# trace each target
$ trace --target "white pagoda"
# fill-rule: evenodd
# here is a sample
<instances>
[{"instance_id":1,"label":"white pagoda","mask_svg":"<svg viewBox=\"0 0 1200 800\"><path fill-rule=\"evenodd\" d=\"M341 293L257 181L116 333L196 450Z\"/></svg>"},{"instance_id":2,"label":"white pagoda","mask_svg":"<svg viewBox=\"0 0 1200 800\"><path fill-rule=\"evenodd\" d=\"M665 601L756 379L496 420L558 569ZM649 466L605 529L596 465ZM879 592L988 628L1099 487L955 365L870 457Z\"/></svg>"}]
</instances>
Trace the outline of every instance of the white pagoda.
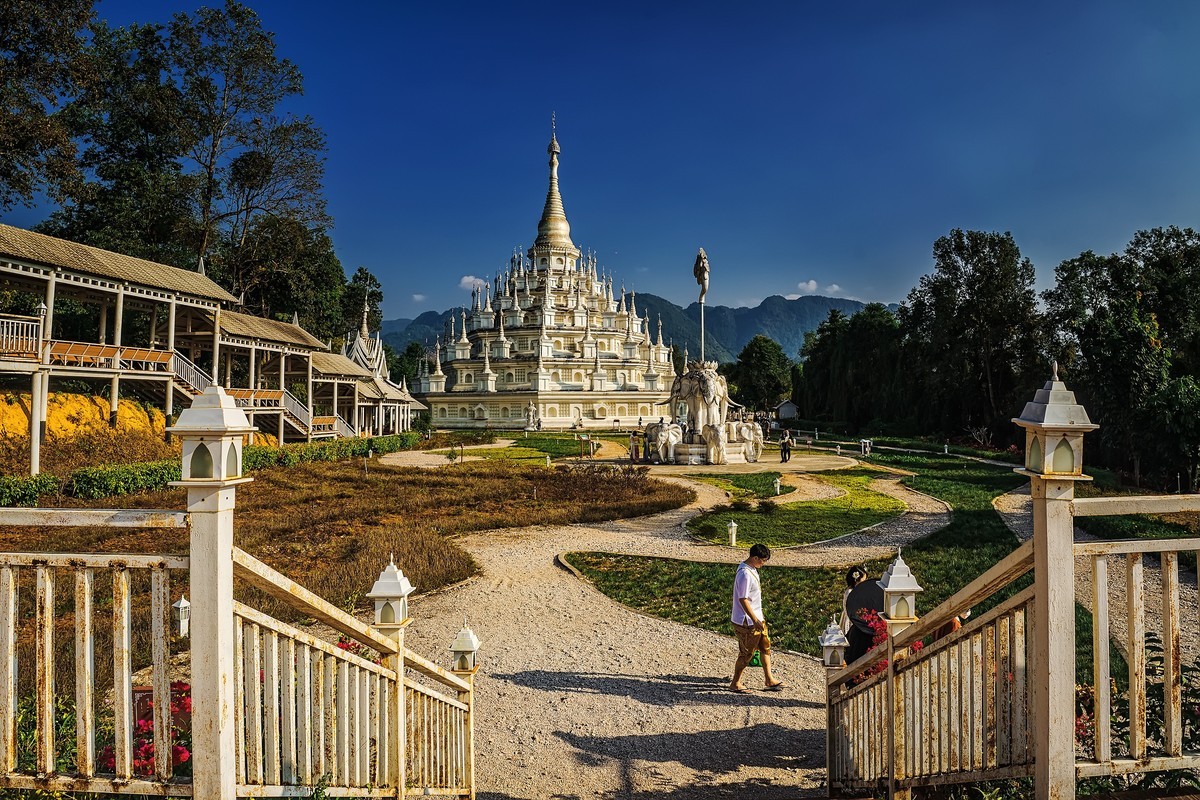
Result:
<instances>
[{"instance_id":1,"label":"white pagoda","mask_svg":"<svg viewBox=\"0 0 1200 800\"><path fill-rule=\"evenodd\" d=\"M549 188L534 244L524 255L515 250L502 273L472 291L472 306L450 319L413 388L429 407L435 427L586 429L628 427L671 415L667 402L675 374L660 322L652 336L650 316L639 316L635 293L615 292L613 277L600 271L594 253L583 254L573 242L558 185L559 144L553 133L549 148Z\"/></svg>"}]
</instances>

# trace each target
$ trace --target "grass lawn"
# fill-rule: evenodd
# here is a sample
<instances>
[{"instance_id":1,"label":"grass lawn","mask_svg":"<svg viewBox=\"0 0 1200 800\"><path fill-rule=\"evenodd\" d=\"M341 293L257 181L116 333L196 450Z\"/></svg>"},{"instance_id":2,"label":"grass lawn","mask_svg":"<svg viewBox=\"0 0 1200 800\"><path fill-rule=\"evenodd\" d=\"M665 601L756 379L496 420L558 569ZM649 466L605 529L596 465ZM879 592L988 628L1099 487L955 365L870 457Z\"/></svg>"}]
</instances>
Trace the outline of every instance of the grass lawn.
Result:
<instances>
[{"instance_id":1,"label":"grass lawn","mask_svg":"<svg viewBox=\"0 0 1200 800\"><path fill-rule=\"evenodd\" d=\"M774 481L782 476L780 472L764 472L760 473L726 474L687 474L687 478L713 485L729 493L735 498L765 498L775 496ZM795 492L795 487L784 484L780 488L780 495Z\"/></svg>"},{"instance_id":2,"label":"grass lawn","mask_svg":"<svg viewBox=\"0 0 1200 800\"><path fill-rule=\"evenodd\" d=\"M812 475L818 479L845 492L836 498L782 504L760 503L754 512L727 507L703 514L688 522L688 529L704 540L719 543L727 542L727 525L730 520L737 521L739 545L748 548L751 544L760 542L772 547L782 547L822 541L850 533L894 517L903 512L905 506L899 501L866 488L871 480L883 473L867 469L852 469Z\"/></svg>"},{"instance_id":3,"label":"grass lawn","mask_svg":"<svg viewBox=\"0 0 1200 800\"><path fill-rule=\"evenodd\" d=\"M503 459L545 462L545 455L550 455L552 459L578 457L581 452L581 444L586 448L586 443L576 439L573 435L532 433L526 438L523 432L510 432L514 441L513 445L504 448L490 447L465 447L464 454L471 456L477 456L486 459ZM448 456L450 450L438 450L437 453Z\"/></svg>"},{"instance_id":4,"label":"grass lawn","mask_svg":"<svg viewBox=\"0 0 1200 800\"><path fill-rule=\"evenodd\" d=\"M1017 487L1023 480L1006 468L949 457L876 453L870 461L917 472L904 483L951 504L955 511L950 525L904 548L904 558L925 590L917 599L920 612L931 610L1013 550L1018 542L991 505L991 498ZM698 563L601 553L572 553L568 559L605 594L637 610L727 634L733 634L728 618L733 567L726 564ZM764 603L773 638L780 647L819 656L818 638L832 614L839 613L846 565L831 565L819 568L766 567L762 572ZM1077 606L1077 680L1083 684L1091 681L1091 615ZM1031 576L1024 577L973 610L979 614L1028 585ZM1111 650L1112 673L1120 685L1126 666L1116 649ZM866 563L869 574L879 576L891 558Z\"/></svg>"}]
</instances>

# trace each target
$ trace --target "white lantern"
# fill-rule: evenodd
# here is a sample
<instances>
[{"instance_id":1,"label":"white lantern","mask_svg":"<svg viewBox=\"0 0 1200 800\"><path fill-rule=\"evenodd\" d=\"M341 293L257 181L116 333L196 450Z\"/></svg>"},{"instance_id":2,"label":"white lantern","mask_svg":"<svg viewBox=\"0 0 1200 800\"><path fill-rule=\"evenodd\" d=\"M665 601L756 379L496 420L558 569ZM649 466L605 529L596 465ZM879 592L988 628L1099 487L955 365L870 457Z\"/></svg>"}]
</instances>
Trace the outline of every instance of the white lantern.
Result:
<instances>
[{"instance_id":1,"label":"white lantern","mask_svg":"<svg viewBox=\"0 0 1200 800\"><path fill-rule=\"evenodd\" d=\"M406 624L409 616L408 612L407 597L415 590L409 580L395 564L393 555L388 564L365 597L374 601L375 611L375 627L390 633L400 629Z\"/></svg>"},{"instance_id":2,"label":"white lantern","mask_svg":"<svg viewBox=\"0 0 1200 800\"><path fill-rule=\"evenodd\" d=\"M1091 422L1085 409L1076 402L1075 395L1059 380L1055 363L1052 379L1036 392L1034 400L1026 404L1021 416L1012 421L1026 430L1026 445L1025 472L1058 479L1089 480L1082 472L1082 454L1084 434L1100 427Z\"/></svg>"},{"instance_id":3,"label":"white lantern","mask_svg":"<svg viewBox=\"0 0 1200 800\"><path fill-rule=\"evenodd\" d=\"M244 482L251 479L242 478L242 437L255 432L245 414L219 385L213 384L192 401L192 405L181 412L175 425L166 430L182 439L182 481L171 484L182 486L210 486Z\"/></svg>"},{"instance_id":4,"label":"white lantern","mask_svg":"<svg viewBox=\"0 0 1200 800\"><path fill-rule=\"evenodd\" d=\"M893 634L898 630L916 621L915 595L924 590L917 582L902 557L898 548L897 557L877 583L884 591L884 616L888 622L889 632ZM896 626L892 623L903 623Z\"/></svg>"},{"instance_id":5,"label":"white lantern","mask_svg":"<svg viewBox=\"0 0 1200 800\"><path fill-rule=\"evenodd\" d=\"M777 477L773 482L774 489L775 495L779 495L781 491L781 480Z\"/></svg>"},{"instance_id":6,"label":"white lantern","mask_svg":"<svg viewBox=\"0 0 1200 800\"><path fill-rule=\"evenodd\" d=\"M190 628L190 603L185 596L181 596L180 600L172 605L172 616L176 624L179 637L188 637Z\"/></svg>"},{"instance_id":7,"label":"white lantern","mask_svg":"<svg viewBox=\"0 0 1200 800\"><path fill-rule=\"evenodd\" d=\"M850 643L835 618L831 618L830 625L819 638L822 649L823 663L828 668L839 668L845 666L845 652Z\"/></svg>"},{"instance_id":8,"label":"white lantern","mask_svg":"<svg viewBox=\"0 0 1200 800\"><path fill-rule=\"evenodd\" d=\"M473 672L476 668L477 653L481 642L476 635L467 625L464 619L464 624L449 648L452 656L452 672Z\"/></svg>"},{"instance_id":9,"label":"white lantern","mask_svg":"<svg viewBox=\"0 0 1200 800\"><path fill-rule=\"evenodd\" d=\"M736 546L737 538L737 532L738 526L736 522L732 520L730 520L727 525L730 546Z\"/></svg>"}]
</instances>

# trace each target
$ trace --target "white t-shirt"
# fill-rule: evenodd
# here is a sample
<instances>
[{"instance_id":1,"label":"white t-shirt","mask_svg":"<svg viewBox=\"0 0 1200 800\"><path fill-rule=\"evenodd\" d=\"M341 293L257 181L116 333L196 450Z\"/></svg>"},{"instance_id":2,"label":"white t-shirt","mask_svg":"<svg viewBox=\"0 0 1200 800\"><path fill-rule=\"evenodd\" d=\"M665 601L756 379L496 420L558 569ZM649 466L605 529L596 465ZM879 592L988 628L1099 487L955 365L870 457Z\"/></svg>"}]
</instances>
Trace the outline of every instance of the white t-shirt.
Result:
<instances>
[{"instance_id":1,"label":"white t-shirt","mask_svg":"<svg viewBox=\"0 0 1200 800\"><path fill-rule=\"evenodd\" d=\"M743 561L738 566L734 582L732 597L731 621L735 624L746 626L754 625L755 621L747 616L741 602L741 598L748 598L758 620L762 619L761 590L758 570Z\"/></svg>"}]
</instances>

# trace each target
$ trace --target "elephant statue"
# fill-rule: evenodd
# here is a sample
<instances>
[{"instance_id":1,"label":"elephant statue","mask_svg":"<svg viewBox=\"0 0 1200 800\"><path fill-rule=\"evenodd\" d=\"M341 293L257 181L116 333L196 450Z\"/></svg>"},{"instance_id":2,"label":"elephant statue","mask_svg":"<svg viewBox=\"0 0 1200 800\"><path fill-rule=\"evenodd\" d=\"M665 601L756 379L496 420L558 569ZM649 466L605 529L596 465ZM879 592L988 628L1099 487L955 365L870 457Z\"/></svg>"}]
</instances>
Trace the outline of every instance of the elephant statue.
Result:
<instances>
[{"instance_id":1,"label":"elephant statue","mask_svg":"<svg viewBox=\"0 0 1200 800\"><path fill-rule=\"evenodd\" d=\"M736 438L745 443L744 454L747 462L757 462L762 453L763 443L762 428L754 422L735 422Z\"/></svg>"},{"instance_id":2,"label":"elephant statue","mask_svg":"<svg viewBox=\"0 0 1200 800\"><path fill-rule=\"evenodd\" d=\"M702 434L706 448L706 454L707 464L727 464L726 453L726 438L724 426L719 424L708 424L703 427Z\"/></svg>"},{"instance_id":3,"label":"elephant statue","mask_svg":"<svg viewBox=\"0 0 1200 800\"><path fill-rule=\"evenodd\" d=\"M670 402L674 408L681 402L686 405L691 427L702 432L707 425L724 425L728 414L729 399L726 379L717 373L716 362L705 362L695 361L690 364L687 372L675 378L671 390Z\"/></svg>"},{"instance_id":4,"label":"elephant statue","mask_svg":"<svg viewBox=\"0 0 1200 800\"><path fill-rule=\"evenodd\" d=\"M652 423L646 427L647 452L656 455L660 464L675 463L675 447L683 441L683 431L680 425L673 423Z\"/></svg>"}]
</instances>

